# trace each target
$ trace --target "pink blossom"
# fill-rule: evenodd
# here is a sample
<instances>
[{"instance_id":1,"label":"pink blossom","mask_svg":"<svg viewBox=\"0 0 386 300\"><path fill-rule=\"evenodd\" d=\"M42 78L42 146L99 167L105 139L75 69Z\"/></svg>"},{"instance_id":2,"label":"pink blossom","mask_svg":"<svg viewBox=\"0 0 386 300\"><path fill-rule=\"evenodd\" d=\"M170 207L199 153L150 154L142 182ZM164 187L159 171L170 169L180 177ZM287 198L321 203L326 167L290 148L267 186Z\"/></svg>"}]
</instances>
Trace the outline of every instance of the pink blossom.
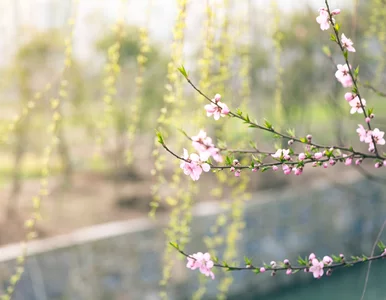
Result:
<instances>
[{"instance_id":1,"label":"pink blossom","mask_svg":"<svg viewBox=\"0 0 386 300\"><path fill-rule=\"evenodd\" d=\"M366 123L370 123L371 120L370 117L366 117L365 120Z\"/></svg>"},{"instance_id":2,"label":"pink blossom","mask_svg":"<svg viewBox=\"0 0 386 300\"><path fill-rule=\"evenodd\" d=\"M333 166L337 163L336 162L334 159L330 159L329 162L330 165Z\"/></svg>"},{"instance_id":3,"label":"pink blossom","mask_svg":"<svg viewBox=\"0 0 386 300\"><path fill-rule=\"evenodd\" d=\"M223 117L228 114L229 114L230 111L225 103L220 102L221 96L218 94L216 94L214 99L212 101L215 103L212 103L205 105L205 109L207 113L208 118L209 117L213 115L215 120L219 120L221 116L222 117Z\"/></svg>"},{"instance_id":4,"label":"pink blossom","mask_svg":"<svg viewBox=\"0 0 386 300\"><path fill-rule=\"evenodd\" d=\"M358 127L360 127L356 130L359 136L361 142L364 142L365 141L368 134L367 135L367 130L362 126L364 125L358 124Z\"/></svg>"},{"instance_id":5,"label":"pink blossom","mask_svg":"<svg viewBox=\"0 0 386 300\"><path fill-rule=\"evenodd\" d=\"M350 92L345 93L345 97L344 95L346 101L350 102L352 100L356 97L356 95Z\"/></svg>"},{"instance_id":6,"label":"pink blossom","mask_svg":"<svg viewBox=\"0 0 386 300\"><path fill-rule=\"evenodd\" d=\"M263 273L267 270L263 267L261 267L260 270L261 273Z\"/></svg>"},{"instance_id":7,"label":"pink blossom","mask_svg":"<svg viewBox=\"0 0 386 300\"><path fill-rule=\"evenodd\" d=\"M328 265L331 265L333 263L333 259L332 258L328 256L324 256L323 258L323 262Z\"/></svg>"},{"instance_id":8,"label":"pink blossom","mask_svg":"<svg viewBox=\"0 0 386 300\"><path fill-rule=\"evenodd\" d=\"M323 271L324 265L323 261L320 261L320 262L315 258L313 259L312 260L312 265L309 270L309 271L313 273L314 278L320 278L324 273L324 269Z\"/></svg>"},{"instance_id":9,"label":"pink blossom","mask_svg":"<svg viewBox=\"0 0 386 300\"><path fill-rule=\"evenodd\" d=\"M240 177L241 171L242 170L238 169L235 171L235 177Z\"/></svg>"},{"instance_id":10,"label":"pink blossom","mask_svg":"<svg viewBox=\"0 0 386 300\"><path fill-rule=\"evenodd\" d=\"M340 14L341 10L339 9L335 9L332 11L331 12L332 15L336 15Z\"/></svg>"},{"instance_id":11,"label":"pink blossom","mask_svg":"<svg viewBox=\"0 0 386 300\"><path fill-rule=\"evenodd\" d=\"M361 113L363 113L363 110L362 105L363 105L364 108L366 105L366 100L362 98L360 102L360 100L358 96L351 101L349 103L351 107L350 113L353 114L356 112ZM362 100L362 104L361 103Z\"/></svg>"},{"instance_id":12,"label":"pink blossom","mask_svg":"<svg viewBox=\"0 0 386 300\"><path fill-rule=\"evenodd\" d=\"M329 29L330 26L329 21L329 16L327 10L324 8L320 8L319 11L319 15L316 19L317 23L321 24L320 25L321 30L325 30Z\"/></svg>"},{"instance_id":13,"label":"pink blossom","mask_svg":"<svg viewBox=\"0 0 386 300\"><path fill-rule=\"evenodd\" d=\"M377 128L376 128L373 130L368 132L368 134L365 139L365 142L368 143L373 144L373 140L374 140L376 144L384 145L385 143L384 135L385 133L381 131ZM374 147L374 145L371 146Z\"/></svg>"},{"instance_id":14,"label":"pink blossom","mask_svg":"<svg viewBox=\"0 0 386 300\"><path fill-rule=\"evenodd\" d=\"M319 152L318 152L314 154L314 158L317 160L321 159L323 157L323 153Z\"/></svg>"},{"instance_id":15,"label":"pink blossom","mask_svg":"<svg viewBox=\"0 0 386 300\"><path fill-rule=\"evenodd\" d=\"M312 252L309 256L309 261L311 261L316 258L316 255L313 253Z\"/></svg>"},{"instance_id":16,"label":"pink blossom","mask_svg":"<svg viewBox=\"0 0 386 300\"><path fill-rule=\"evenodd\" d=\"M283 158L285 160L289 160L291 158L289 154L290 152L290 150L288 149L279 149L274 153L276 154L272 154L270 155L274 158L280 159Z\"/></svg>"},{"instance_id":17,"label":"pink blossom","mask_svg":"<svg viewBox=\"0 0 386 300\"><path fill-rule=\"evenodd\" d=\"M212 260L209 258L211 258L209 253L202 254L204 253L200 252L199 252L194 254L187 257L188 262L187 263L187 268L194 270L198 268L203 275L210 276L213 280L215 277L211 269L213 268L214 264Z\"/></svg>"},{"instance_id":18,"label":"pink blossom","mask_svg":"<svg viewBox=\"0 0 386 300\"><path fill-rule=\"evenodd\" d=\"M286 270L286 274L288 275L292 274L292 270L290 268Z\"/></svg>"},{"instance_id":19,"label":"pink blossom","mask_svg":"<svg viewBox=\"0 0 386 300\"><path fill-rule=\"evenodd\" d=\"M379 162L378 162L377 163L376 162L374 166L375 168L379 168L383 165Z\"/></svg>"},{"instance_id":20,"label":"pink blossom","mask_svg":"<svg viewBox=\"0 0 386 300\"><path fill-rule=\"evenodd\" d=\"M275 164L273 167L272 165L272 170L275 171L279 170L278 169L278 168Z\"/></svg>"},{"instance_id":21,"label":"pink blossom","mask_svg":"<svg viewBox=\"0 0 386 300\"><path fill-rule=\"evenodd\" d=\"M284 174L287 175L291 174L292 168L287 165L283 164L282 167Z\"/></svg>"},{"instance_id":22,"label":"pink blossom","mask_svg":"<svg viewBox=\"0 0 386 300\"><path fill-rule=\"evenodd\" d=\"M347 165L347 166L352 164L352 157L348 157L345 161L345 165Z\"/></svg>"},{"instance_id":23,"label":"pink blossom","mask_svg":"<svg viewBox=\"0 0 386 300\"><path fill-rule=\"evenodd\" d=\"M201 153L200 156L194 153L190 154L190 157L188 153L188 152L185 148L184 151L183 158L186 160L181 162L180 166L183 171L185 175L190 175L190 176L194 181L198 180L202 172L202 171L207 172L210 170L210 165L204 162L209 158L206 154Z\"/></svg>"},{"instance_id":24,"label":"pink blossom","mask_svg":"<svg viewBox=\"0 0 386 300\"><path fill-rule=\"evenodd\" d=\"M353 46L353 42L342 33L341 38L342 46L348 50L346 51L354 52L356 51L354 47Z\"/></svg>"},{"instance_id":25,"label":"pink blossom","mask_svg":"<svg viewBox=\"0 0 386 300\"><path fill-rule=\"evenodd\" d=\"M200 153L205 153L209 156L212 156L214 160L218 162L222 162L223 160L219 149L215 147L210 137L208 137L206 132L202 130L201 129L197 136L192 136L192 144L195 149Z\"/></svg>"},{"instance_id":26,"label":"pink blossom","mask_svg":"<svg viewBox=\"0 0 386 300\"><path fill-rule=\"evenodd\" d=\"M355 162L356 165L360 165L362 163L362 159L357 159Z\"/></svg>"},{"instance_id":27,"label":"pink blossom","mask_svg":"<svg viewBox=\"0 0 386 300\"><path fill-rule=\"evenodd\" d=\"M348 87L352 86L353 82L351 76L349 72L349 68L346 63L345 65L338 64L337 66L338 70L336 71L335 76L340 83L341 81L342 86L344 87ZM350 68L351 70L351 65Z\"/></svg>"},{"instance_id":28,"label":"pink blossom","mask_svg":"<svg viewBox=\"0 0 386 300\"><path fill-rule=\"evenodd\" d=\"M294 174L298 176L302 174L303 170L304 169L300 167L298 168L293 168Z\"/></svg>"},{"instance_id":29,"label":"pink blossom","mask_svg":"<svg viewBox=\"0 0 386 300\"><path fill-rule=\"evenodd\" d=\"M326 162L324 162L323 165L324 168L328 168L328 163Z\"/></svg>"},{"instance_id":30,"label":"pink blossom","mask_svg":"<svg viewBox=\"0 0 386 300\"><path fill-rule=\"evenodd\" d=\"M300 153L298 157L299 161L303 161L306 157L307 156L303 153Z\"/></svg>"}]
</instances>

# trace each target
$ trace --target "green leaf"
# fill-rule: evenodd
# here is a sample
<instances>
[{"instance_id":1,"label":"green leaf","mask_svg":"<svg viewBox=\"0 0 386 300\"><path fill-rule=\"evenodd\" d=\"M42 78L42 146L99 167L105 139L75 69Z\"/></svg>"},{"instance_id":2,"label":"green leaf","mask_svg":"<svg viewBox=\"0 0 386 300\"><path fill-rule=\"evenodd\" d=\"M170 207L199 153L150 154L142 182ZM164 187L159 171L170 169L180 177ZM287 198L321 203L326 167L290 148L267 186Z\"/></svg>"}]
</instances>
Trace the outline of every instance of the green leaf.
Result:
<instances>
[{"instance_id":1,"label":"green leaf","mask_svg":"<svg viewBox=\"0 0 386 300\"><path fill-rule=\"evenodd\" d=\"M175 242L169 242L169 244L173 247L178 250L180 250L179 247L179 245Z\"/></svg>"},{"instance_id":2,"label":"green leaf","mask_svg":"<svg viewBox=\"0 0 386 300\"><path fill-rule=\"evenodd\" d=\"M307 143L308 142L306 137L302 137L301 139L300 137L300 141L303 143Z\"/></svg>"},{"instance_id":3,"label":"green leaf","mask_svg":"<svg viewBox=\"0 0 386 300\"><path fill-rule=\"evenodd\" d=\"M161 132L158 131L158 130L156 131L157 141L162 145L164 145L164 142Z\"/></svg>"},{"instance_id":4,"label":"green leaf","mask_svg":"<svg viewBox=\"0 0 386 300\"><path fill-rule=\"evenodd\" d=\"M188 74L184 66L182 64L181 67L178 68L178 69L185 78L188 79Z\"/></svg>"},{"instance_id":5,"label":"green leaf","mask_svg":"<svg viewBox=\"0 0 386 300\"><path fill-rule=\"evenodd\" d=\"M323 53L328 57L331 57L331 52L329 47L327 46L323 46L322 49Z\"/></svg>"},{"instance_id":6,"label":"green leaf","mask_svg":"<svg viewBox=\"0 0 386 300\"><path fill-rule=\"evenodd\" d=\"M349 51L345 50L344 49L343 54L346 60L348 59L348 52Z\"/></svg>"},{"instance_id":7,"label":"green leaf","mask_svg":"<svg viewBox=\"0 0 386 300\"><path fill-rule=\"evenodd\" d=\"M264 123L265 127L271 130L272 130L272 124L267 120L265 120Z\"/></svg>"},{"instance_id":8,"label":"green leaf","mask_svg":"<svg viewBox=\"0 0 386 300\"><path fill-rule=\"evenodd\" d=\"M340 28L340 26L337 22L334 27L338 32Z\"/></svg>"},{"instance_id":9,"label":"green leaf","mask_svg":"<svg viewBox=\"0 0 386 300\"><path fill-rule=\"evenodd\" d=\"M330 35L330 40L336 42L337 41L335 35L333 34Z\"/></svg>"},{"instance_id":10,"label":"green leaf","mask_svg":"<svg viewBox=\"0 0 386 300\"><path fill-rule=\"evenodd\" d=\"M289 134L291 137L295 137L295 129L287 129L288 136Z\"/></svg>"},{"instance_id":11,"label":"green leaf","mask_svg":"<svg viewBox=\"0 0 386 300\"><path fill-rule=\"evenodd\" d=\"M384 251L386 248L385 244L381 241L380 240L377 244L377 245L381 251Z\"/></svg>"},{"instance_id":12,"label":"green leaf","mask_svg":"<svg viewBox=\"0 0 386 300\"><path fill-rule=\"evenodd\" d=\"M260 172L265 172L267 170L271 168L268 167L264 167L260 169L262 171Z\"/></svg>"},{"instance_id":13,"label":"green leaf","mask_svg":"<svg viewBox=\"0 0 386 300\"><path fill-rule=\"evenodd\" d=\"M252 265L252 260L249 258L245 256L244 255L244 260L246 265Z\"/></svg>"},{"instance_id":14,"label":"green leaf","mask_svg":"<svg viewBox=\"0 0 386 300\"><path fill-rule=\"evenodd\" d=\"M258 268L257 268L252 271L256 274L259 274L260 273L260 269Z\"/></svg>"},{"instance_id":15,"label":"green leaf","mask_svg":"<svg viewBox=\"0 0 386 300\"><path fill-rule=\"evenodd\" d=\"M232 165L233 162L232 161L230 157L228 156L226 156L226 165Z\"/></svg>"},{"instance_id":16,"label":"green leaf","mask_svg":"<svg viewBox=\"0 0 386 300\"><path fill-rule=\"evenodd\" d=\"M354 71L354 76L355 78L358 77L359 71L359 64L356 69Z\"/></svg>"},{"instance_id":17,"label":"green leaf","mask_svg":"<svg viewBox=\"0 0 386 300\"><path fill-rule=\"evenodd\" d=\"M373 113L374 109L375 108L369 108L368 111L368 116L369 116Z\"/></svg>"}]
</instances>

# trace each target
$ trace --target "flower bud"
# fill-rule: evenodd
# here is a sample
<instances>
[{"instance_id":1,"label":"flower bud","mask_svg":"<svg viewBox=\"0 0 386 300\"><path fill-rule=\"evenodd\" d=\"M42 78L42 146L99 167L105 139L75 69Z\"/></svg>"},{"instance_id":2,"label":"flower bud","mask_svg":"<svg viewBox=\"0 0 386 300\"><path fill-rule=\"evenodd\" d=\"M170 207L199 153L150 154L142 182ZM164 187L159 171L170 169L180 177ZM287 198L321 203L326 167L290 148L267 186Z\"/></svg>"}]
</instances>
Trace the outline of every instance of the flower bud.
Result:
<instances>
[{"instance_id":1,"label":"flower bud","mask_svg":"<svg viewBox=\"0 0 386 300\"><path fill-rule=\"evenodd\" d=\"M331 268L326 271L326 276L331 276L332 274L332 269Z\"/></svg>"},{"instance_id":2,"label":"flower bud","mask_svg":"<svg viewBox=\"0 0 386 300\"><path fill-rule=\"evenodd\" d=\"M276 266L276 262L275 261L271 261L270 264L272 268L275 268Z\"/></svg>"},{"instance_id":3,"label":"flower bud","mask_svg":"<svg viewBox=\"0 0 386 300\"><path fill-rule=\"evenodd\" d=\"M310 134L309 133L306 137L309 142L311 142L312 139L312 135Z\"/></svg>"},{"instance_id":4,"label":"flower bud","mask_svg":"<svg viewBox=\"0 0 386 300\"><path fill-rule=\"evenodd\" d=\"M293 141L292 139L288 141L288 145L292 145L294 143L294 139Z\"/></svg>"},{"instance_id":5,"label":"flower bud","mask_svg":"<svg viewBox=\"0 0 386 300\"><path fill-rule=\"evenodd\" d=\"M372 120L368 117L366 117L365 120L366 123L370 123L370 120Z\"/></svg>"},{"instance_id":6,"label":"flower bud","mask_svg":"<svg viewBox=\"0 0 386 300\"><path fill-rule=\"evenodd\" d=\"M285 265L289 265L289 261L290 260L286 259L283 261Z\"/></svg>"},{"instance_id":7,"label":"flower bud","mask_svg":"<svg viewBox=\"0 0 386 300\"><path fill-rule=\"evenodd\" d=\"M286 270L286 274L288 275L292 274L292 270L290 268Z\"/></svg>"},{"instance_id":8,"label":"flower bud","mask_svg":"<svg viewBox=\"0 0 386 300\"><path fill-rule=\"evenodd\" d=\"M260 270L261 273L263 273L267 270L263 267L261 267Z\"/></svg>"}]
</instances>

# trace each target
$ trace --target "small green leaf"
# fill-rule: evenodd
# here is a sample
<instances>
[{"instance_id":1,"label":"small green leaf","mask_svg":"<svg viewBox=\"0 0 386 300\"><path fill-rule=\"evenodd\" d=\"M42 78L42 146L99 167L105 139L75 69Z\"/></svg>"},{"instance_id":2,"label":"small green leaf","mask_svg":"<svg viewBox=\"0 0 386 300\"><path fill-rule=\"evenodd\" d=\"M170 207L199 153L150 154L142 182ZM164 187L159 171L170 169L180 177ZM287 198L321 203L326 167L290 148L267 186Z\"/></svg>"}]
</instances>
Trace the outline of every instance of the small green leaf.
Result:
<instances>
[{"instance_id":1,"label":"small green leaf","mask_svg":"<svg viewBox=\"0 0 386 300\"><path fill-rule=\"evenodd\" d=\"M169 242L169 244L173 247L178 250L180 250L179 247L179 245L175 242Z\"/></svg>"},{"instance_id":2,"label":"small green leaf","mask_svg":"<svg viewBox=\"0 0 386 300\"><path fill-rule=\"evenodd\" d=\"M343 54L346 60L348 59L348 52L349 51L345 50L344 49Z\"/></svg>"},{"instance_id":3,"label":"small green leaf","mask_svg":"<svg viewBox=\"0 0 386 300\"><path fill-rule=\"evenodd\" d=\"M323 53L328 57L331 57L331 52L329 47L327 46L323 46L322 49Z\"/></svg>"},{"instance_id":4,"label":"small green leaf","mask_svg":"<svg viewBox=\"0 0 386 300\"><path fill-rule=\"evenodd\" d=\"M271 130L272 130L272 124L267 120L265 120L264 123L265 127Z\"/></svg>"},{"instance_id":5,"label":"small green leaf","mask_svg":"<svg viewBox=\"0 0 386 300\"><path fill-rule=\"evenodd\" d=\"M303 143L307 143L307 138L303 137L301 139L300 137L300 141Z\"/></svg>"},{"instance_id":6,"label":"small green leaf","mask_svg":"<svg viewBox=\"0 0 386 300\"><path fill-rule=\"evenodd\" d=\"M162 145L164 145L164 142L161 132L160 133L157 129L156 134L158 142Z\"/></svg>"},{"instance_id":7,"label":"small green leaf","mask_svg":"<svg viewBox=\"0 0 386 300\"><path fill-rule=\"evenodd\" d=\"M333 34L330 35L330 40L336 42L337 41L335 35Z\"/></svg>"},{"instance_id":8,"label":"small green leaf","mask_svg":"<svg viewBox=\"0 0 386 300\"><path fill-rule=\"evenodd\" d=\"M354 76L355 78L358 77L359 73L359 64L356 69L354 71Z\"/></svg>"},{"instance_id":9,"label":"small green leaf","mask_svg":"<svg viewBox=\"0 0 386 300\"><path fill-rule=\"evenodd\" d=\"M256 274L259 274L260 273L260 269L258 268L257 268L252 271Z\"/></svg>"},{"instance_id":10,"label":"small green leaf","mask_svg":"<svg viewBox=\"0 0 386 300\"><path fill-rule=\"evenodd\" d=\"M178 69L185 78L188 79L188 74L184 66L182 64L181 67L178 68Z\"/></svg>"},{"instance_id":11,"label":"small green leaf","mask_svg":"<svg viewBox=\"0 0 386 300\"><path fill-rule=\"evenodd\" d=\"M270 168L268 167L264 167L260 169L262 173L263 172L264 172Z\"/></svg>"},{"instance_id":12,"label":"small green leaf","mask_svg":"<svg viewBox=\"0 0 386 300\"><path fill-rule=\"evenodd\" d=\"M377 245L381 251L384 251L386 248L385 244L381 241L380 240L377 244Z\"/></svg>"},{"instance_id":13,"label":"small green leaf","mask_svg":"<svg viewBox=\"0 0 386 300\"><path fill-rule=\"evenodd\" d=\"M334 27L338 32L340 28L340 26L337 22Z\"/></svg>"},{"instance_id":14,"label":"small green leaf","mask_svg":"<svg viewBox=\"0 0 386 300\"><path fill-rule=\"evenodd\" d=\"M252 265L252 260L249 258L245 256L244 255L244 260L246 265Z\"/></svg>"}]
</instances>

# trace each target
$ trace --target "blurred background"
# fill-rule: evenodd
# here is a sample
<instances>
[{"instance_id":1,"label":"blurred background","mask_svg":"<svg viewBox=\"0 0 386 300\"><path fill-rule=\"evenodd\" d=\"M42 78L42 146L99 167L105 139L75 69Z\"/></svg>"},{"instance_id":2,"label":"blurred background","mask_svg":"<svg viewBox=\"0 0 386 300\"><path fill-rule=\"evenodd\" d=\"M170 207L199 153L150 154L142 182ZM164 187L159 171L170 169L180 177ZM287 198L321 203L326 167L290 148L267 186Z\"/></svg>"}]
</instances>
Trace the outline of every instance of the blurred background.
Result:
<instances>
[{"instance_id":1,"label":"blurred background","mask_svg":"<svg viewBox=\"0 0 386 300\"><path fill-rule=\"evenodd\" d=\"M247 127L235 120L225 118L217 122L205 117L205 100L188 85L176 68L184 65L193 81L209 96L220 93L231 110L241 109L262 124L267 118L279 132L292 129L301 137L311 133L317 144L352 146L365 152L367 147L359 142L356 131L357 124L364 123L361 116L349 114L350 107L344 99L345 91L335 78L336 64L343 63L342 55L329 39L331 32L322 32L315 19L324 1L214 0L197 1L149 0L0 0L0 157L0 291L17 299L212 299L311 299L360 299L367 266L337 271L332 277L314 281L308 273L272 278L266 274L216 272L216 280L210 282L185 268L185 262L167 243L174 240L189 252L207 251L227 261L242 264L244 254L259 263L288 258L294 262L298 255L344 253L348 255L370 254L373 244L386 216L385 175L383 168L374 171L373 162L364 161L361 167L337 165L326 169L306 167L302 177L286 176L279 172L243 173L239 179L225 172L204 174L199 182L193 182L181 172L178 162L155 143L155 129L162 132L169 147L180 155L183 148L194 150L182 131L192 137L204 128L219 147L251 149L251 143L264 151L288 147L286 141ZM336 18L346 36L353 40L356 53L350 55L351 65L360 67L360 89L369 106L375 109L374 127L384 130L386 46L386 6L383 0L329 0L330 8L341 8L342 13ZM379 279L386 269L382 260L373 265L365 299L381 299L386 292ZM237 157L241 161L249 162L250 156ZM364 86L370 83L378 92Z\"/></svg>"}]
</instances>

